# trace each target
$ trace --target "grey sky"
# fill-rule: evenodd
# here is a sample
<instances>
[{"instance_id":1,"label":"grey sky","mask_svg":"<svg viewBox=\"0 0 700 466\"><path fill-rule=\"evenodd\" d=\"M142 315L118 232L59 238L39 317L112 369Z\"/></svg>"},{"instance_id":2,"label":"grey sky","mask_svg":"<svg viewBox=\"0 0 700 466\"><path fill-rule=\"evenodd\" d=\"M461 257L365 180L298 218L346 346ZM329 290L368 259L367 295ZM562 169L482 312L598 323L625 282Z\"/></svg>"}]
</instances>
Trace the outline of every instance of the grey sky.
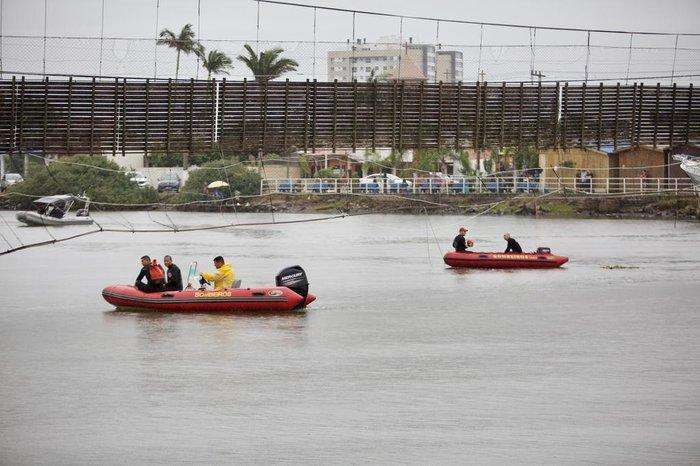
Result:
<instances>
[{"instance_id":1,"label":"grey sky","mask_svg":"<svg viewBox=\"0 0 700 466\"><path fill-rule=\"evenodd\" d=\"M700 13L700 1L684 0L669 2L654 0L583 1L577 0L538 1L506 0L488 2L467 0L436 0L428 2L391 0L380 2L365 0L307 0L314 4L413 15L553 26L605 29L626 29L673 32L696 32ZM36 70L42 60L43 42L7 37L18 35L44 35L44 0L2 0L3 69ZM203 39L253 41L256 37L256 2L249 0L201 0L200 34ZM484 33L484 44L517 45L521 48L493 49L482 57L482 67L500 79L521 75L523 69L528 70L530 57L530 30L488 27ZM100 36L102 0L47 0L47 36ZM104 36L153 38L156 32L156 0L105 0ZM266 41L311 41L313 37L313 11L308 9L262 4L260 39ZM93 74L99 46L95 41L73 41L48 43L47 72L68 72ZM135 75L153 73L151 62L155 53L151 43L105 43L103 75L111 72ZM564 77L581 76L586 48L563 50L535 49L539 67ZM186 22L197 24L197 0L159 0L158 28L178 29ZM316 40L343 42L352 36L352 15L318 10ZM383 36L399 36L399 19L356 15L356 37L374 41ZM602 78L609 74L618 74L626 67L627 51L601 50L590 56L592 73ZM438 43L471 46L479 45L480 27L440 23ZM655 74L671 68L672 51L635 53L631 74ZM404 20L403 35L417 41L435 43L437 30L434 22ZM539 30L535 39L536 45L551 44L583 45L587 42L585 33L552 32ZM312 74L313 49L308 43L285 46L291 55L302 63L300 76ZM677 55L677 74L700 70L698 51L684 51ZM649 37L635 36L634 46L673 47L675 37ZM593 34L592 44L626 47L630 36ZM338 46L320 45L316 49L316 75L323 80L326 52ZM240 52L241 43L212 43L205 44L210 48L219 48L233 55ZM166 49L158 52L161 71L171 69L173 60ZM465 48L465 76L471 62L477 69L475 49ZM679 47L700 48L699 38L680 38ZM183 71L187 74L196 70L196 64L185 61Z\"/></svg>"}]
</instances>

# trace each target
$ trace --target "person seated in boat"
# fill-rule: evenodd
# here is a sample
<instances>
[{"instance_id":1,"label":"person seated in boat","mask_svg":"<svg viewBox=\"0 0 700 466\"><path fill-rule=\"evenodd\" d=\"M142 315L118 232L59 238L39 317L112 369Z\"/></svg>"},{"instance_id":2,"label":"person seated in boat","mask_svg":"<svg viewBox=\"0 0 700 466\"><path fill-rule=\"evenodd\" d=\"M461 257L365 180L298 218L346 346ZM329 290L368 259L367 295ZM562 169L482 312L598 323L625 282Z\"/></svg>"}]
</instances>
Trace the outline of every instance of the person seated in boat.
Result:
<instances>
[{"instance_id":1,"label":"person seated in boat","mask_svg":"<svg viewBox=\"0 0 700 466\"><path fill-rule=\"evenodd\" d=\"M505 253L513 252L516 253L522 253L522 249L518 242L513 238L511 237L509 233L504 233L503 237L507 242L507 247L505 251Z\"/></svg>"},{"instance_id":2,"label":"person seated in boat","mask_svg":"<svg viewBox=\"0 0 700 466\"><path fill-rule=\"evenodd\" d=\"M468 230L468 229L464 227L460 227L458 234L454 239L452 245L456 252L468 252L466 247L469 247L468 241L466 240L465 236Z\"/></svg>"},{"instance_id":3,"label":"person seated in boat","mask_svg":"<svg viewBox=\"0 0 700 466\"><path fill-rule=\"evenodd\" d=\"M64 212L61 208L57 206L52 204L52 205L47 206L47 211L46 209L45 215L47 215L51 217L59 219L63 218L64 214Z\"/></svg>"},{"instance_id":4,"label":"person seated in boat","mask_svg":"<svg viewBox=\"0 0 700 466\"><path fill-rule=\"evenodd\" d=\"M169 291L182 291L183 287L183 284L181 272L178 266L174 264L170 255L166 255L163 259L163 262L167 269L166 274L166 280L165 289Z\"/></svg>"},{"instance_id":5,"label":"person seated in boat","mask_svg":"<svg viewBox=\"0 0 700 466\"><path fill-rule=\"evenodd\" d=\"M155 260L151 260L147 254L141 257L142 268L136 279L135 286L141 291L146 293L159 292L164 290L165 280L165 276L163 268ZM145 284L143 281L144 277L146 280Z\"/></svg>"},{"instance_id":6,"label":"person seated in boat","mask_svg":"<svg viewBox=\"0 0 700 466\"><path fill-rule=\"evenodd\" d=\"M235 279L234 271L230 264L225 262L222 256L216 256L213 261L216 271L212 273L204 272L200 274L201 278L200 283L205 284L201 282L209 283L213 282L215 291L217 291L232 287Z\"/></svg>"}]
</instances>

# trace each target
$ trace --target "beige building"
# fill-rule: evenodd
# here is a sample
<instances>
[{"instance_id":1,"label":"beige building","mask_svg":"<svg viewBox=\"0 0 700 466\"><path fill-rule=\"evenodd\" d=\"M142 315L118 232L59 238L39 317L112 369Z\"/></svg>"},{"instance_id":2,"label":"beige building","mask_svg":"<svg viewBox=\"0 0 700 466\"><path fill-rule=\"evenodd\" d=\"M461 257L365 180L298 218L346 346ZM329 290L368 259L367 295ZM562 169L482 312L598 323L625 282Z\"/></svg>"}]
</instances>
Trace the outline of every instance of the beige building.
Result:
<instances>
[{"instance_id":1,"label":"beige building","mask_svg":"<svg viewBox=\"0 0 700 466\"><path fill-rule=\"evenodd\" d=\"M328 52L328 77L330 81L337 80L343 82L349 82L355 79L361 82L375 79L382 80L394 80L398 79L431 82L454 82L461 79L462 71L462 61L461 52L436 52L435 46L426 44L416 44L410 40L401 46L388 40L378 44L367 44L359 41L347 50ZM443 77L439 77L437 73L438 61L438 54L442 54L440 61L443 67ZM451 78L446 80L445 76Z\"/></svg>"},{"instance_id":2,"label":"beige building","mask_svg":"<svg viewBox=\"0 0 700 466\"><path fill-rule=\"evenodd\" d=\"M456 51L438 51L436 54L436 81L440 82L453 83L462 81L463 73L463 59L462 52Z\"/></svg>"}]
</instances>

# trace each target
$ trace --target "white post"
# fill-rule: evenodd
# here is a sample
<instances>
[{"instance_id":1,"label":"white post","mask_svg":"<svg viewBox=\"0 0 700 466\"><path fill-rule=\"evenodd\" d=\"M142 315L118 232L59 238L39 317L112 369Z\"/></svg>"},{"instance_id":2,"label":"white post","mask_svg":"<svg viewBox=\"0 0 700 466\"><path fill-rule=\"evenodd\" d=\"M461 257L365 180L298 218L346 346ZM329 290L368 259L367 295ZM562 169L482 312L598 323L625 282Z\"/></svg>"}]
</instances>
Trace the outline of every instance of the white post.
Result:
<instances>
[{"instance_id":1,"label":"white post","mask_svg":"<svg viewBox=\"0 0 700 466\"><path fill-rule=\"evenodd\" d=\"M0 153L0 182L1 184L4 180L5 174L5 155L4 153Z\"/></svg>"},{"instance_id":2,"label":"white post","mask_svg":"<svg viewBox=\"0 0 700 466\"><path fill-rule=\"evenodd\" d=\"M610 178L606 178L606 194L610 194Z\"/></svg>"},{"instance_id":3,"label":"white post","mask_svg":"<svg viewBox=\"0 0 700 466\"><path fill-rule=\"evenodd\" d=\"M626 194L627 190L626 189L626 179L628 178L624 178L622 179L623 183L623 194Z\"/></svg>"}]
</instances>

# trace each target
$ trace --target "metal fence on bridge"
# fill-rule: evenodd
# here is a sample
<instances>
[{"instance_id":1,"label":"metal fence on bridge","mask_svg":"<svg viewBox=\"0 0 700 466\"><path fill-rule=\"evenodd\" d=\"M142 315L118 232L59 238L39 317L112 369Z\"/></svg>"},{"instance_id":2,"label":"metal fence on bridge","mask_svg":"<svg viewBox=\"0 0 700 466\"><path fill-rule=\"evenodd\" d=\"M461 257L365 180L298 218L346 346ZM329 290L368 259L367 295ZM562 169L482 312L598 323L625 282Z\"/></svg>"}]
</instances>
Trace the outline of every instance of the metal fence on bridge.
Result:
<instances>
[{"instance_id":1,"label":"metal fence on bridge","mask_svg":"<svg viewBox=\"0 0 700 466\"><path fill-rule=\"evenodd\" d=\"M465 195L470 194L491 194L546 193L565 189L584 194L630 194L677 193L696 193L700 192L689 178L590 178L586 179L557 177L552 178L490 177L452 177L448 178L414 178L410 179L390 178L385 179L369 178L325 178L261 179L260 194L378 194L418 195L425 194Z\"/></svg>"}]
</instances>

